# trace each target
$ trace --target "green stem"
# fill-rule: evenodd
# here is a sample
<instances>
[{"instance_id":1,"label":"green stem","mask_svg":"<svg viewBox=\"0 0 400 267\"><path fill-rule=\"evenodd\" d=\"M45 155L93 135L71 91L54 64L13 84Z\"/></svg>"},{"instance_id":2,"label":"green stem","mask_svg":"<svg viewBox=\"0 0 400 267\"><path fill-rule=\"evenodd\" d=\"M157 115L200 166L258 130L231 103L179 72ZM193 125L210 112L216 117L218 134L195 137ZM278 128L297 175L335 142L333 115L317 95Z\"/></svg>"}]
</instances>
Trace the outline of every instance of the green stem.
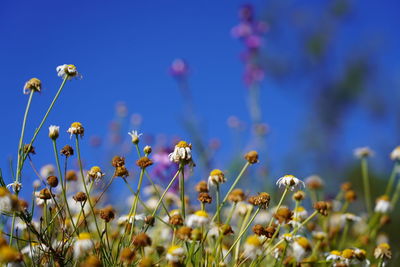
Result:
<instances>
[{"instance_id":1,"label":"green stem","mask_svg":"<svg viewBox=\"0 0 400 267\"><path fill-rule=\"evenodd\" d=\"M237 204L237 202L234 202L232 205L231 209L225 222L225 224L230 224L231 219L236 208Z\"/></svg>"},{"instance_id":2,"label":"green stem","mask_svg":"<svg viewBox=\"0 0 400 267\"><path fill-rule=\"evenodd\" d=\"M181 206L181 210L182 216L185 220L185 189L184 172L184 166L182 163L179 168L181 169L180 174L181 174L179 178L179 188L180 192Z\"/></svg>"},{"instance_id":3,"label":"green stem","mask_svg":"<svg viewBox=\"0 0 400 267\"><path fill-rule=\"evenodd\" d=\"M399 160L396 160L392 171L390 177L385 191L385 195L389 196L389 198L395 181L395 179L398 173L399 164Z\"/></svg>"},{"instance_id":4,"label":"green stem","mask_svg":"<svg viewBox=\"0 0 400 267\"><path fill-rule=\"evenodd\" d=\"M217 207L219 207L220 201L220 186L218 182L216 185L216 203ZM220 209L218 209L217 212L216 217L217 215L217 222L219 223L221 222Z\"/></svg>"},{"instance_id":5,"label":"green stem","mask_svg":"<svg viewBox=\"0 0 400 267\"><path fill-rule=\"evenodd\" d=\"M343 231L340 242L339 243L339 247L338 245L339 250L344 248L345 241L346 241L349 228L349 222L346 222Z\"/></svg>"},{"instance_id":6,"label":"green stem","mask_svg":"<svg viewBox=\"0 0 400 267\"><path fill-rule=\"evenodd\" d=\"M289 186L286 186L284 191L276 208L276 211L274 212L277 212L281 206L289 190ZM270 221L268 226L271 226L273 222L274 218L273 215Z\"/></svg>"},{"instance_id":7,"label":"green stem","mask_svg":"<svg viewBox=\"0 0 400 267\"><path fill-rule=\"evenodd\" d=\"M218 214L226 202L230 193L231 193L236 186L247 169L250 165L249 161L248 163L247 161L246 163L234 181L230 188L227 192L223 200L219 206L218 205L217 209ZM213 222L216 218L216 216L215 214L211 221Z\"/></svg>"},{"instance_id":8,"label":"green stem","mask_svg":"<svg viewBox=\"0 0 400 267\"><path fill-rule=\"evenodd\" d=\"M142 168L140 174L138 185L133 204L132 213L129 214L128 219L128 223L133 214L133 221L130 233L131 238L132 240L132 237L134 230L133 230L135 226L135 218L137 210L137 206L139 198L141 188L143 180L144 170L144 168Z\"/></svg>"},{"instance_id":9,"label":"green stem","mask_svg":"<svg viewBox=\"0 0 400 267\"><path fill-rule=\"evenodd\" d=\"M371 195L369 179L368 174L368 162L366 157L363 157L361 160L362 177L363 179L364 191L365 203L367 210L368 214L371 214L372 212Z\"/></svg>"}]
</instances>

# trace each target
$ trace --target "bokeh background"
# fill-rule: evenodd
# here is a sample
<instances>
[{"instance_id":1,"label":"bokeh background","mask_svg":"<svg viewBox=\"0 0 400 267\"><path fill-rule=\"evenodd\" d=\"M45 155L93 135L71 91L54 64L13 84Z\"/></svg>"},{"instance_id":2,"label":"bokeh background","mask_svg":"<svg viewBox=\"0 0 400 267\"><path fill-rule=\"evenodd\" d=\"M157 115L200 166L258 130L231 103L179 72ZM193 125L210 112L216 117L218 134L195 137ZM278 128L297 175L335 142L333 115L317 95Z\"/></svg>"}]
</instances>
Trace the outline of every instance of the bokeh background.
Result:
<instances>
[{"instance_id":1,"label":"bokeh background","mask_svg":"<svg viewBox=\"0 0 400 267\"><path fill-rule=\"evenodd\" d=\"M55 71L56 65L75 64L84 78L68 82L35 145L36 153L31 159L37 168L54 161L51 143L47 136L47 127L52 124L59 125L62 133L58 142L60 146L71 142L66 132L71 122L80 121L86 128L83 147L85 166L99 165L108 170L111 157L117 154L124 155L133 169L136 156L126 132L135 129L142 133L141 145L152 144L161 166L154 171L161 183L168 179L171 166L163 166L162 159L180 137L193 143L198 165L189 183L206 178L209 170L217 166L233 176L240 167L243 153L250 149L258 149L262 163L249 175L254 182L242 184L248 191L257 190L257 186L271 186L277 178L289 172L301 178L317 173L326 181L328 194L334 194L345 179L354 182L361 197L359 162L353 157L353 148L369 145L375 152L371 164L375 198L391 172L390 151L400 143L400 71L399 2L394 0L382 2L369 0L297 1L284 0L252 1L47 1L5 1L0 4L0 37L1 80L0 117L2 127L1 140L1 166L4 176L11 179L10 161L15 164L20 129L27 99L22 93L23 83L33 76L41 79L44 87L42 93L35 95L27 127L27 139L32 135L61 82ZM36 177L30 168L26 166L23 181L28 186ZM394 218L388 232L399 233L394 227L400 218ZM121 190L122 182L117 181L112 190ZM122 200L127 195L117 194L113 200Z\"/></svg>"}]
</instances>

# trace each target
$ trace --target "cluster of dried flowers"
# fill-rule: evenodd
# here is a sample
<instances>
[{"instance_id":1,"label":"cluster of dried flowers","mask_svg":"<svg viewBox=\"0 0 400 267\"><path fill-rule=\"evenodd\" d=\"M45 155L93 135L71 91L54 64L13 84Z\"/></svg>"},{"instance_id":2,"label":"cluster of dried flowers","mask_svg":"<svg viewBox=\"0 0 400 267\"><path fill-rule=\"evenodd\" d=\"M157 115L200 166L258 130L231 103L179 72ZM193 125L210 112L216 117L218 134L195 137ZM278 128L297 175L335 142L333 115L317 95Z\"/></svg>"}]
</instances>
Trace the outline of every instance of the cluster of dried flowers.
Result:
<instances>
[{"instance_id":1,"label":"cluster of dried flowers","mask_svg":"<svg viewBox=\"0 0 400 267\"><path fill-rule=\"evenodd\" d=\"M323 193L324 182L319 176L314 175L302 180L292 175L286 175L276 180L277 188L282 188L274 200L269 193L263 192L252 195L236 186L245 179L246 170L259 162L258 153L252 150L244 156L242 169L233 181L220 169L211 170L208 179L199 182L194 189L185 189L185 177L194 166L191 143L183 141L178 142L168 159L179 167L166 188L156 185L147 171L153 164L150 145L140 149L140 135L136 130L129 133L138 152L136 164L140 174L137 180L137 189L133 190L127 179L130 175L126 166L134 165L126 162L123 156L112 157L111 164L116 170L108 178L98 165L84 171L80 150L80 142L86 130L80 122L73 122L67 132L76 144L66 145L60 150L56 147L61 128L53 125L49 127L49 137L54 146L56 168L48 166L42 169L39 181L35 182L32 202L20 199L19 192L25 187L22 171L26 161L34 151L33 144L66 81L80 76L74 65L63 65L56 68L63 82L41 123L28 144L24 144L24 126L22 132L18 150L18 160L14 180L7 187L2 176L0 180L0 210L5 221L0 238L0 262L9 266L186 266L350 266L388 265L392 256L389 238L383 232L385 226L390 220L390 214L397 202L400 194L400 182L398 176L400 157L400 146L390 154L395 165L384 194L376 200L374 209L370 194L367 161L373 152L368 148L357 149L354 154L360 158L363 172L364 195L366 210L355 214L349 212L357 196L350 183L344 183L336 197L329 200ZM133 198L128 214L120 213L104 201L107 190L114 180L121 178L131 191ZM33 77L24 87L24 93L29 94L28 113L33 94L41 90L41 81ZM79 170L68 170L69 159L75 155L79 164ZM179 179L179 193L170 192L170 187ZM144 178L148 179L150 186L142 187ZM62 159L65 167L61 168Z\"/></svg>"}]
</instances>

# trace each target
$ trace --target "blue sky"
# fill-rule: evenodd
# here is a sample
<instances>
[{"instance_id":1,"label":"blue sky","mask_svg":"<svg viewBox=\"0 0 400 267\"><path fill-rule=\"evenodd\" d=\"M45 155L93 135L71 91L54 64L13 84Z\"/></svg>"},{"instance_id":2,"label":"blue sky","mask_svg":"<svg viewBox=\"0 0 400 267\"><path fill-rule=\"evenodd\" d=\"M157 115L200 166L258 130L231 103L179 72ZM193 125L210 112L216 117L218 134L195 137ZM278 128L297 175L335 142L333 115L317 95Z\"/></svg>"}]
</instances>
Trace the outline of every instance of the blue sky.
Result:
<instances>
[{"instance_id":1,"label":"blue sky","mask_svg":"<svg viewBox=\"0 0 400 267\"><path fill-rule=\"evenodd\" d=\"M203 131L206 136L227 140L230 134L225 120L232 114L248 122L248 116L245 99L246 91L242 82L243 67L239 59L239 54L243 49L242 44L230 37L230 29L238 22L237 11L244 1L177 1L3 1L0 10L0 46L2 93L0 108L2 130L0 166L7 171L8 157L15 157L22 119L27 99L22 90L25 81L32 77L41 78L44 88L42 93L35 95L27 129L28 139L47 108L61 81L55 70L56 66L63 64L76 64L84 79L68 82L55 109L48 119L36 145L38 154L35 158L38 166L53 161L51 143L47 137L47 127L51 124L60 125L63 133L59 141L60 145L69 142L69 137L65 132L71 122L80 121L85 125L87 135L106 135L109 121L114 118L115 102L125 101L130 113L140 113L144 119L140 131L145 133L186 136L179 119L183 110L182 99L174 81L168 74L168 68L173 59L180 57L188 60L191 67L191 80L196 109L207 126ZM267 78L260 101L264 104L265 119L273 129L270 138L271 157L275 161L282 160L288 149L296 140L296 132L302 124L307 122L308 108L306 97L302 92L280 90L277 84ZM380 65L394 74L399 74L399 63L393 58L400 53L393 51L399 45L397 8L398 4L394 1L387 2L384 7L373 1L367 1L357 12L351 27L342 35L343 40L355 33L362 34L373 31L386 37L381 39L388 53L382 53ZM356 140L348 141L348 136L342 136L348 149L385 138L394 121L378 124L378 135L365 135ZM356 112L349 116L349 126L360 124L354 131L377 129L364 121L365 114ZM260 13L263 9L264 1L252 1ZM86 143L83 152L92 153ZM227 147L231 145L228 140L223 146Z\"/></svg>"}]
</instances>

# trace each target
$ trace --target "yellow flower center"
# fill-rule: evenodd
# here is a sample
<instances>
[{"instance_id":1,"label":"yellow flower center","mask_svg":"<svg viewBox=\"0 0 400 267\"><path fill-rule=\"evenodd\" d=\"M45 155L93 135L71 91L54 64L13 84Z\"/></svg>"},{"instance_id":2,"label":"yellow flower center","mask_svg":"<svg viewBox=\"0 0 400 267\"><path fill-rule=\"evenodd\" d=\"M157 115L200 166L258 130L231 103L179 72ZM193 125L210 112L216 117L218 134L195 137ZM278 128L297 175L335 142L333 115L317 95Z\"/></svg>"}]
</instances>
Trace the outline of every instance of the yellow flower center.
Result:
<instances>
[{"instance_id":1,"label":"yellow flower center","mask_svg":"<svg viewBox=\"0 0 400 267\"><path fill-rule=\"evenodd\" d=\"M377 199L379 200L377 201L389 201L389 196L387 195L383 195Z\"/></svg>"},{"instance_id":2,"label":"yellow flower center","mask_svg":"<svg viewBox=\"0 0 400 267\"><path fill-rule=\"evenodd\" d=\"M79 122L74 122L71 124L71 128L82 128L82 124Z\"/></svg>"},{"instance_id":3,"label":"yellow flower center","mask_svg":"<svg viewBox=\"0 0 400 267\"><path fill-rule=\"evenodd\" d=\"M6 245L0 248L0 260L5 263L7 263L15 261L18 259L19 255L18 251L11 247L7 245Z\"/></svg>"},{"instance_id":4,"label":"yellow flower center","mask_svg":"<svg viewBox=\"0 0 400 267\"><path fill-rule=\"evenodd\" d=\"M177 143L176 146L182 148L190 147L190 145L185 141L181 141Z\"/></svg>"},{"instance_id":5,"label":"yellow flower center","mask_svg":"<svg viewBox=\"0 0 400 267\"><path fill-rule=\"evenodd\" d=\"M224 173L219 169L214 169L214 170L210 172L210 176L224 176Z\"/></svg>"},{"instance_id":6,"label":"yellow flower center","mask_svg":"<svg viewBox=\"0 0 400 267\"><path fill-rule=\"evenodd\" d=\"M301 206L300 206L298 207L294 210L294 211L298 213L300 212L304 212L305 210L305 208Z\"/></svg>"},{"instance_id":7,"label":"yellow flower center","mask_svg":"<svg viewBox=\"0 0 400 267\"><path fill-rule=\"evenodd\" d=\"M180 249L180 246L176 245L173 245L169 247L168 252L170 254L174 254L174 252L178 249Z\"/></svg>"},{"instance_id":8,"label":"yellow flower center","mask_svg":"<svg viewBox=\"0 0 400 267\"><path fill-rule=\"evenodd\" d=\"M91 173L94 173L101 172L101 170L99 166L93 166L90 170Z\"/></svg>"},{"instance_id":9,"label":"yellow flower center","mask_svg":"<svg viewBox=\"0 0 400 267\"><path fill-rule=\"evenodd\" d=\"M296 241L297 243L305 249L311 248L310 247L310 245L308 240L306 239L308 238L303 237L299 237Z\"/></svg>"},{"instance_id":10,"label":"yellow flower center","mask_svg":"<svg viewBox=\"0 0 400 267\"><path fill-rule=\"evenodd\" d=\"M341 256L341 252L337 250L333 250L329 253L332 255Z\"/></svg>"},{"instance_id":11,"label":"yellow flower center","mask_svg":"<svg viewBox=\"0 0 400 267\"><path fill-rule=\"evenodd\" d=\"M196 211L194 214L197 216L203 217L207 218L208 216L207 212L202 210L198 210L200 211Z\"/></svg>"},{"instance_id":12,"label":"yellow flower center","mask_svg":"<svg viewBox=\"0 0 400 267\"><path fill-rule=\"evenodd\" d=\"M347 259L349 259L353 257L354 253L355 252L351 249L346 249L342 251L341 256Z\"/></svg>"},{"instance_id":13,"label":"yellow flower center","mask_svg":"<svg viewBox=\"0 0 400 267\"><path fill-rule=\"evenodd\" d=\"M378 248L389 250L390 249L390 245L386 243L382 243L381 244L380 243L378 247L380 247Z\"/></svg>"},{"instance_id":14,"label":"yellow flower center","mask_svg":"<svg viewBox=\"0 0 400 267\"><path fill-rule=\"evenodd\" d=\"M254 246L260 246L261 244L260 240L259 240L258 236L254 235L249 236L246 240L246 243Z\"/></svg>"},{"instance_id":15,"label":"yellow flower center","mask_svg":"<svg viewBox=\"0 0 400 267\"><path fill-rule=\"evenodd\" d=\"M86 232L83 232L79 234L78 239L81 240L86 240L91 238L90 234Z\"/></svg>"}]
</instances>

